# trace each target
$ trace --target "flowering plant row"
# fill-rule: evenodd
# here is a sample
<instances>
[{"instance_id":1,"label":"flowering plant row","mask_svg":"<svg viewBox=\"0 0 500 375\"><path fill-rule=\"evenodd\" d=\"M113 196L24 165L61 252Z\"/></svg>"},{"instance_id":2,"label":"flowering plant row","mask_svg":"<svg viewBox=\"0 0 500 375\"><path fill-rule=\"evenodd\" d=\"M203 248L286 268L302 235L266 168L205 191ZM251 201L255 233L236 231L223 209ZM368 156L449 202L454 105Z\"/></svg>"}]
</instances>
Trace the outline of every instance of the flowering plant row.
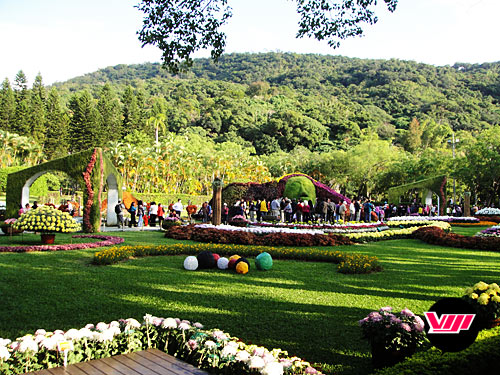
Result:
<instances>
[{"instance_id":1,"label":"flowering plant row","mask_svg":"<svg viewBox=\"0 0 500 375\"><path fill-rule=\"evenodd\" d=\"M85 243L81 243L58 245L38 245L16 246L0 246L0 252L17 252L50 251L58 251L71 250L93 248L116 245L125 242L123 238L115 236L97 235L74 235L73 238L89 238L100 239L101 241Z\"/></svg>"},{"instance_id":2,"label":"flowering plant row","mask_svg":"<svg viewBox=\"0 0 500 375\"><path fill-rule=\"evenodd\" d=\"M406 228L398 229L394 229L373 233L356 233L346 234L345 236L356 242L368 242L384 240L395 239L408 238L412 236L415 231L421 228L421 226L414 226ZM427 227L438 227L448 232L451 228L449 224L445 222L437 222L431 224L427 223Z\"/></svg>"},{"instance_id":3,"label":"flowering plant row","mask_svg":"<svg viewBox=\"0 0 500 375\"><path fill-rule=\"evenodd\" d=\"M260 246L228 245L224 244L170 244L157 246L149 245L111 247L95 253L93 263L99 265L104 265L111 264L134 257L162 255L195 255L205 251L219 254L221 256L230 256L236 253L245 257L257 256L264 252L269 253L273 259L288 259L309 261L328 262L339 264L338 272L347 273L367 273L380 271L382 270L377 257L334 251L315 249Z\"/></svg>"},{"instance_id":4,"label":"flowering plant row","mask_svg":"<svg viewBox=\"0 0 500 375\"><path fill-rule=\"evenodd\" d=\"M481 231L479 233L475 234L475 236L480 237L500 237L500 225L496 225Z\"/></svg>"},{"instance_id":5,"label":"flowering plant row","mask_svg":"<svg viewBox=\"0 0 500 375\"><path fill-rule=\"evenodd\" d=\"M443 221L453 223L475 223L479 222L479 219L472 217L465 217L443 216L420 216L414 215L416 216L404 216L392 217L388 219L389 223L391 221Z\"/></svg>"},{"instance_id":6,"label":"flowering plant row","mask_svg":"<svg viewBox=\"0 0 500 375\"><path fill-rule=\"evenodd\" d=\"M381 226L385 226L385 223L378 221L372 223L368 223L348 222L344 224L334 224L314 222L306 223L282 223L258 222L254 222L250 223L251 226L274 227L281 228L314 229L326 230L328 229L351 230L359 229L376 228Z\"/></svg>"},{"instance_id":7,"label":"flowering plant row","mask_svg":"<svg viewBox=\"0 0 500 375\"><path fill-rule=\"evenodd\" d=\"M475 215L484 216L500 216L500 210L499 208L487 207L489 208L484 208L476 212Z\"/></svg>"},{"instance_id":8,"label":"flowering plant row","mask_svg":"<svg viewBox=\"0 0 500 375\"><path fill-rule=\"evenodd\" d=\"M313 235L320 234L326 233L320 229L301 229L273 227L243 227L223 224L216 226L212 224L198 224L194 226L197 228L206 228L219 230L230 231L239 231L252 233L257 234L282 233L286 233L309 234Z\"/></svg>"},{"instance_id":9,"label":"flowering plant row","mask_svg":"<svg viewBox=\"0 0 500 375\"><path fill-rule=\"evenodd\" d=\"M172 227L165 233L165 237L181 240L192 240L200 242L241 244L250 245L279 246L325 246L348 245L352 244L351 240L343 236L337 235L314 234L293 232L287 233L276 233L258 234L245 231L231 230L221 230L208 226L202 227L190 224L190 225L179 227Z\"/></svg>"},{"instance_id":10,"label":"flowering plant row","mask_svg":"<svg viewBox=\"0 0 500 375\"><path fill-rule=\"evenodd\" d=\"M452 233L446 233L443 229L432 226L427 227L422 227L413 232L413 237L428 243L436 245L471 249L475 249L495 251L500 251L500 238L496 237L465 236Z\"/></svg>"},{"instance_id":11,"label":"flowering plant row","mask_svg":"<svg viewBox=\"0 0 500 375\"><path fill-rule=\"evenodd\" d=\"M156 348L207 371L230 374L261 374L265 375L284 374L321 374L307 362L297 357L289 357L287 352L280 349L269 350L255 345L248 345L218 329L204 330L202 324L179 319L155 317L147 314L142 323L132 318L112 322L108 324L102 322L95 325L89 324L80 329L71 329L66 332L59 330L52 332L37 330L34 335L27 335L12 342L6 339L0 339L0 371L4 374L16 374L61 366L63 365L63 357L57 350L59 342L71 341L74 349L68 352L68 364L72 364L152 348Z\"/></svg>"}]
</instances>

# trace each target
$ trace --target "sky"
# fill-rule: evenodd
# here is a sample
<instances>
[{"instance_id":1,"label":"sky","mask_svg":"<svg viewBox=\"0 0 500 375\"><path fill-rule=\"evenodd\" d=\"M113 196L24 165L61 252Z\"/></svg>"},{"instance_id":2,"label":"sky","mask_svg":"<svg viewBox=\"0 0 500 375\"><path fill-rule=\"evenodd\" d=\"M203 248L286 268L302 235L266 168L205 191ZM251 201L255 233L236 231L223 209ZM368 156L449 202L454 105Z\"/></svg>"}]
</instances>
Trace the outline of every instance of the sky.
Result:
<instances>
[{"instance_id":1,"label":"sky","mask_svg":"<svg viewBox=\"0 0 500 375\"><path fill-rule=\"evenodd\" d=\"M291 0L228 0L233 9L233 16L224 29L227 35L226 52L269 52L273 51L338 55L361 58L410 60L436 65L452 65L458 62L467 63L478 63L500 61L500 28L497 18L500 13L500 0L400 0L395 13L387 11L382 0L378 1L377 15L380 20L376 25L363 27L366 36L341 42L340 48L332 49L326 43L307 38L296 39L298 16L295 9L295 2ZM23 70L31 84L35 76L40 72L46 85L62 81L107 67L122 64L134 64L148 62L161 62L161 51L154 47L148 46L142 48L136 34L142 25L143 14L134 7L140 0L0 0L0 81L7 77L12 83L18 70ZM210 52L204 51L195 56L208 57Z\"/></svg>"}]
</instances>

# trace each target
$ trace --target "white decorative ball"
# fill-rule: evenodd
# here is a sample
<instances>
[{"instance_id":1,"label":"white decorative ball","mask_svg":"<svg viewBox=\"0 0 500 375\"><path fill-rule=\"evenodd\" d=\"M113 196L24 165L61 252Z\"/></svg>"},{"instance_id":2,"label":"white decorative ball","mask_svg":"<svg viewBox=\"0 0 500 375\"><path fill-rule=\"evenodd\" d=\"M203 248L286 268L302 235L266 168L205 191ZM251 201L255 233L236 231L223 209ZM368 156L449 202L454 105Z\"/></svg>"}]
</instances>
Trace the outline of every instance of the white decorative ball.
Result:
<instances>
[{"instance_id":1,"label":"white decorative ball","mask_svg":"<svg viewBox=\"0 0 500 375\"><path fill-rule=\"evenodd\" d=\"M217 260L217 267L222 270L227 269L228 267L229 261L226 257L222 257Z\"/></svg>"},{"instance_id":2,"label":"white decorative ball","mask_svg":"<svg viewBox=\"0 0 500 375\"><path fill-rule=\"evenodd\" d=\"M187 256L184 262L184 268L187 270L193 271L197 269L198 267L198 261L196 257L194 256Z\"/></svg>"}]
</instances>

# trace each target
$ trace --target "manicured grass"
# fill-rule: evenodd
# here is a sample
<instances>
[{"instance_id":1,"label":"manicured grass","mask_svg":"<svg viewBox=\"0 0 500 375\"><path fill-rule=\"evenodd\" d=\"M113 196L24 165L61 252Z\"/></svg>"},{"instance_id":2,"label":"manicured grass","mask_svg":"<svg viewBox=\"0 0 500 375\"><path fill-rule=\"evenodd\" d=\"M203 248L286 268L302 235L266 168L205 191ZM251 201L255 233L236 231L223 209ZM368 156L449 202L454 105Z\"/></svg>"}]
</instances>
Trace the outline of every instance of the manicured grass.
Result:
<instances>
[{"instance_id":1,"label":"manicured grass","mask_svg":"<svg viewBox=\"0 0 500 375\"><path fill-rule=\"evenodd\" d=\"M490 227L491 226L469 226L471 227L463 226L456 226L452 225L452 232L455 233L467 236L472 236L481 231Z\"/></svg>"},{"instance_id":2,"label":"manicured grass","mask_svg":"<svg viewBox=\"0 0 500 375\"><path fill-rule=\"evenodd\" d=\"M439 297L460 296L464 288L482 280L489 283L500 280L500 253L437 247L415 240L394 240L352 246L338 247L334 249L378 256L385 270L380 273L365 275L347 275L336 272L333 264L291 261L275 261L272 271L257 271L251 259L251 272L246 275L214 270L189 272L182 268L184 256L162 256L136 259L110 266L90 266L95 250L84 250L22 254L0 254L0 337L11 338L42 328L49 330L79 328L86 324L131 317L139 319L146 313L164 317L170 316L201 322L208 328L218 327L243 340L271 348L278 347L312 362L326 363L331 373L350 374L367 374L371 369L368 343L363 340L357 322L373 310L389 305L397 309L409 308L416 313L423 314ZM126 244L165 243L160 232L118 232L109 234L124 236Z\"/></svg>"}]
</instances>

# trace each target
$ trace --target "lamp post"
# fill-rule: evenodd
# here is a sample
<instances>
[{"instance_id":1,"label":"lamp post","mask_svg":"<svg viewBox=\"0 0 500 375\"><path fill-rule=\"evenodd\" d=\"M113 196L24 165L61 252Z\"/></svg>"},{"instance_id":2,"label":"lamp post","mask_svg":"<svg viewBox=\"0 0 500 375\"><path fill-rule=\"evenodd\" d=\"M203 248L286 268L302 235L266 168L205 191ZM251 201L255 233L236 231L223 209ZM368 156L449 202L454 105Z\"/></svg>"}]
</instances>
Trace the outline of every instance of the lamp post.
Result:
<instances>
[{"instance_id":1,"label":"lamp post","mask_svg":"<svg viewBox=\"0 0 500 375\"><path fill-rule=\"evenodd\" d=\"M459 138L455 139L455 134L453 130L452 135L452 139L447 141L449 142L447 143L451 143L452 147L452 158L455 159L455 144L459 142ZM457 204L456 203L456 180L454 176L453 181L453 205Z\"/></svg>"}]
</instances>

